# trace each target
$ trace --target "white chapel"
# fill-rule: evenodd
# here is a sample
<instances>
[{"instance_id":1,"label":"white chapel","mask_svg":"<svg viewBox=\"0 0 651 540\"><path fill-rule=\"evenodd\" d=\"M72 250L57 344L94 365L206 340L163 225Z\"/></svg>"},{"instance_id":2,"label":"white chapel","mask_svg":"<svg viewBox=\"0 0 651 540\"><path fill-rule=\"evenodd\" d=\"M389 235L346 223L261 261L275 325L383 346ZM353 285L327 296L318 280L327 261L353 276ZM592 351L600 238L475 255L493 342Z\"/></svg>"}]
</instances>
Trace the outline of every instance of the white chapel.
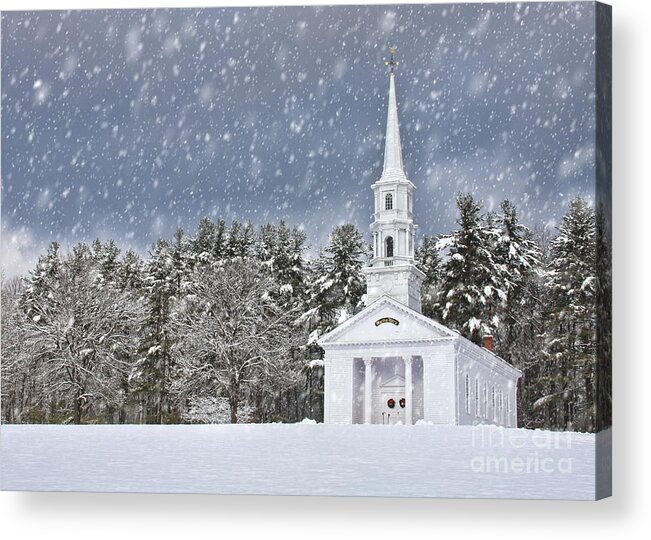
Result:
<instances>
[{"instance_id":1,"label":"white chapel","mask_svg":"<svg viewBox=\"0 0 651 540\"><path fill-rule=\"evenodd\" d=\"M325 423L411 424L420 420L438 424L492 424L517 427L516 395L519 371L492 352L492 337L486 336L482 348L454 331L421 314L420 289L424 275L415 265L414 253L416 229L413 217L413 195L416 187L407 177L403 165L395 83L395 60L391 49L389 80L389 94L383 174L372 186L375 210L371 227L373 242L373 258L364 272L367 283L366 308L320 338L319 343L325 352Z\"/></svg>"}]
</instances>

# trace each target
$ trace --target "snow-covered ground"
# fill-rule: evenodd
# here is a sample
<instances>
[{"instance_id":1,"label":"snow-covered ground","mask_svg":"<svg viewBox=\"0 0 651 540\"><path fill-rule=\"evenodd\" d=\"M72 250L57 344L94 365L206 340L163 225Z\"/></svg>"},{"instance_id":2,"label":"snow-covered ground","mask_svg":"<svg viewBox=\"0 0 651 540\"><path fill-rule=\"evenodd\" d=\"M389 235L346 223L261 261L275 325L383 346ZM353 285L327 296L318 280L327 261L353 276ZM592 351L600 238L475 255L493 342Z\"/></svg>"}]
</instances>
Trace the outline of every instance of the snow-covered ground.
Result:
<instances>
[{"instance_id":1,"label":"snow-covered ground","mask_svg":"<svg viewBox=\"0 0 651 540\"><path fill-rule=\"evenodd\" d=\"M167 426L59 426L5 425L0 428L0 484L3 490L142 492L180 492L236 494L405 496L499 498L593 499L595 495L595 436L491 427L344 425L302 424Z\"/></svg>"}]
</instances>

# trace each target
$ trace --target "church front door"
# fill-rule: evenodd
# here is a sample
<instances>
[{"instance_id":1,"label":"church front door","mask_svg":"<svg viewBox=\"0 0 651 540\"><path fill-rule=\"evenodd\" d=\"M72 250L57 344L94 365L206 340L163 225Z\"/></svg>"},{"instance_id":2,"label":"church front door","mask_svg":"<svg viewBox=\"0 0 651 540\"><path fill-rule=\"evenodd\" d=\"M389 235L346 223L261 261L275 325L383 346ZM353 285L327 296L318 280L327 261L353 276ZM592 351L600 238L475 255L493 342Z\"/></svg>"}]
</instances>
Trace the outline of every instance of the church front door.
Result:
<instances>
[{"instance_id":1,"label":"church front door","mask_svg":"<svg viewBox=\"0 0 651 540\"><path fill-rule=\"evenodd\" d=\"M381 404L380 408L381 414L381 423L387 425L404 424L405 408L405 396L404 387L401 389L393 389L381 392Z\"/></svg>"}]
</instances>

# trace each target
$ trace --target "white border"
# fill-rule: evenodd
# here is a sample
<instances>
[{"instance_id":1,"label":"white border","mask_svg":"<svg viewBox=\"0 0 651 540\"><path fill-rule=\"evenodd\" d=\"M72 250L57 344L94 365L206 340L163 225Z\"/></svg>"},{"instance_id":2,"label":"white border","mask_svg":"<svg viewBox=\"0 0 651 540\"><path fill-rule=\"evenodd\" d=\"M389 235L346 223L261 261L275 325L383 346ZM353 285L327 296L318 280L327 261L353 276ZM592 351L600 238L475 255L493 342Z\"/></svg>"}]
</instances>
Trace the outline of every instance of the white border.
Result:
<instances>
[{"instance_id":1,"label":"white border","mask_svg":"<svg viewBox=\"0 0 651 540\"><path fill-rule=\"evenodd\" d=\"M502 539L507 538L545 539L582 537L603 538L640 538L648 526L648 510L651 506L651 468L648 464L651 436L645 400L651 374L649 348L649 313L651 309L649 269L651 181L648 164L651 153L650 77L648 59L651 48L651 3L646 0L612 0L614 20L614 161L615 357L614 381L615 407L615 436L614 497L597 503L575 502L339 498L82 494L0 493L0 531L5 538L33 538L66 539L89 536L94 539L141 538L260 538L264 539L373 537L396 540L418 537ZM148 0L59 1L55 2L0 0L0 9L132 7L219 5L219 2ZM229 0L221 5L270 5L270 1L243 2ZM309 3L285 0L282 5Z\"/></svg>"}]
</instances>

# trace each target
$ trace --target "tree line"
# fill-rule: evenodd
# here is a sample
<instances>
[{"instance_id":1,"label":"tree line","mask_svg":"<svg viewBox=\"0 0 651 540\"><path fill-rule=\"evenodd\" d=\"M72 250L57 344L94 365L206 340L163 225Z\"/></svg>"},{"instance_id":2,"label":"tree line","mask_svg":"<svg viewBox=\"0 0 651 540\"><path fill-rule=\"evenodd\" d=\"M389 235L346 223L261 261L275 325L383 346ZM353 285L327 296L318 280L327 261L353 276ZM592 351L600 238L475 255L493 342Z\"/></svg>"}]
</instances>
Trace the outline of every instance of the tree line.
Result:
<instances>
[{"instance_id":1,"label":"tree line","mask_svg":"<svg viewBox=\"0 0 651 540\"><path fill-rule=\"evenodd\" d=\"M131 250L123 254L113 240L78 244L65 254L54 241L29 276L2 281L2 419L9 423L217 423L323 420L323 361L317 338L362 309L366 287L362 270L372 254L363 234L351 223L334 227L326 247L310 258L305 233L283 222L254 228L252 224L203 218L191 235L179 229L172 240L159 239L144 259ZM594 359L599 350L610 346L608 313L597 311L609 296L609 247L600 231L600 219L584 200L575 198L555 234L544 228L532 231L520 223L516 207L506 200L498 212L486 212L471 195L459 195L457 229L441 237L423 236L416 253L417 265L426 275L422 290L423 313L480 344L484 334L494 335L495 352L524 372L519 391L519 424L526 427L593 431L609 424L609 412L596 405L610 400L608 383L600 394L598 382L610 372Z\"/></svg>"}]
</instances>

